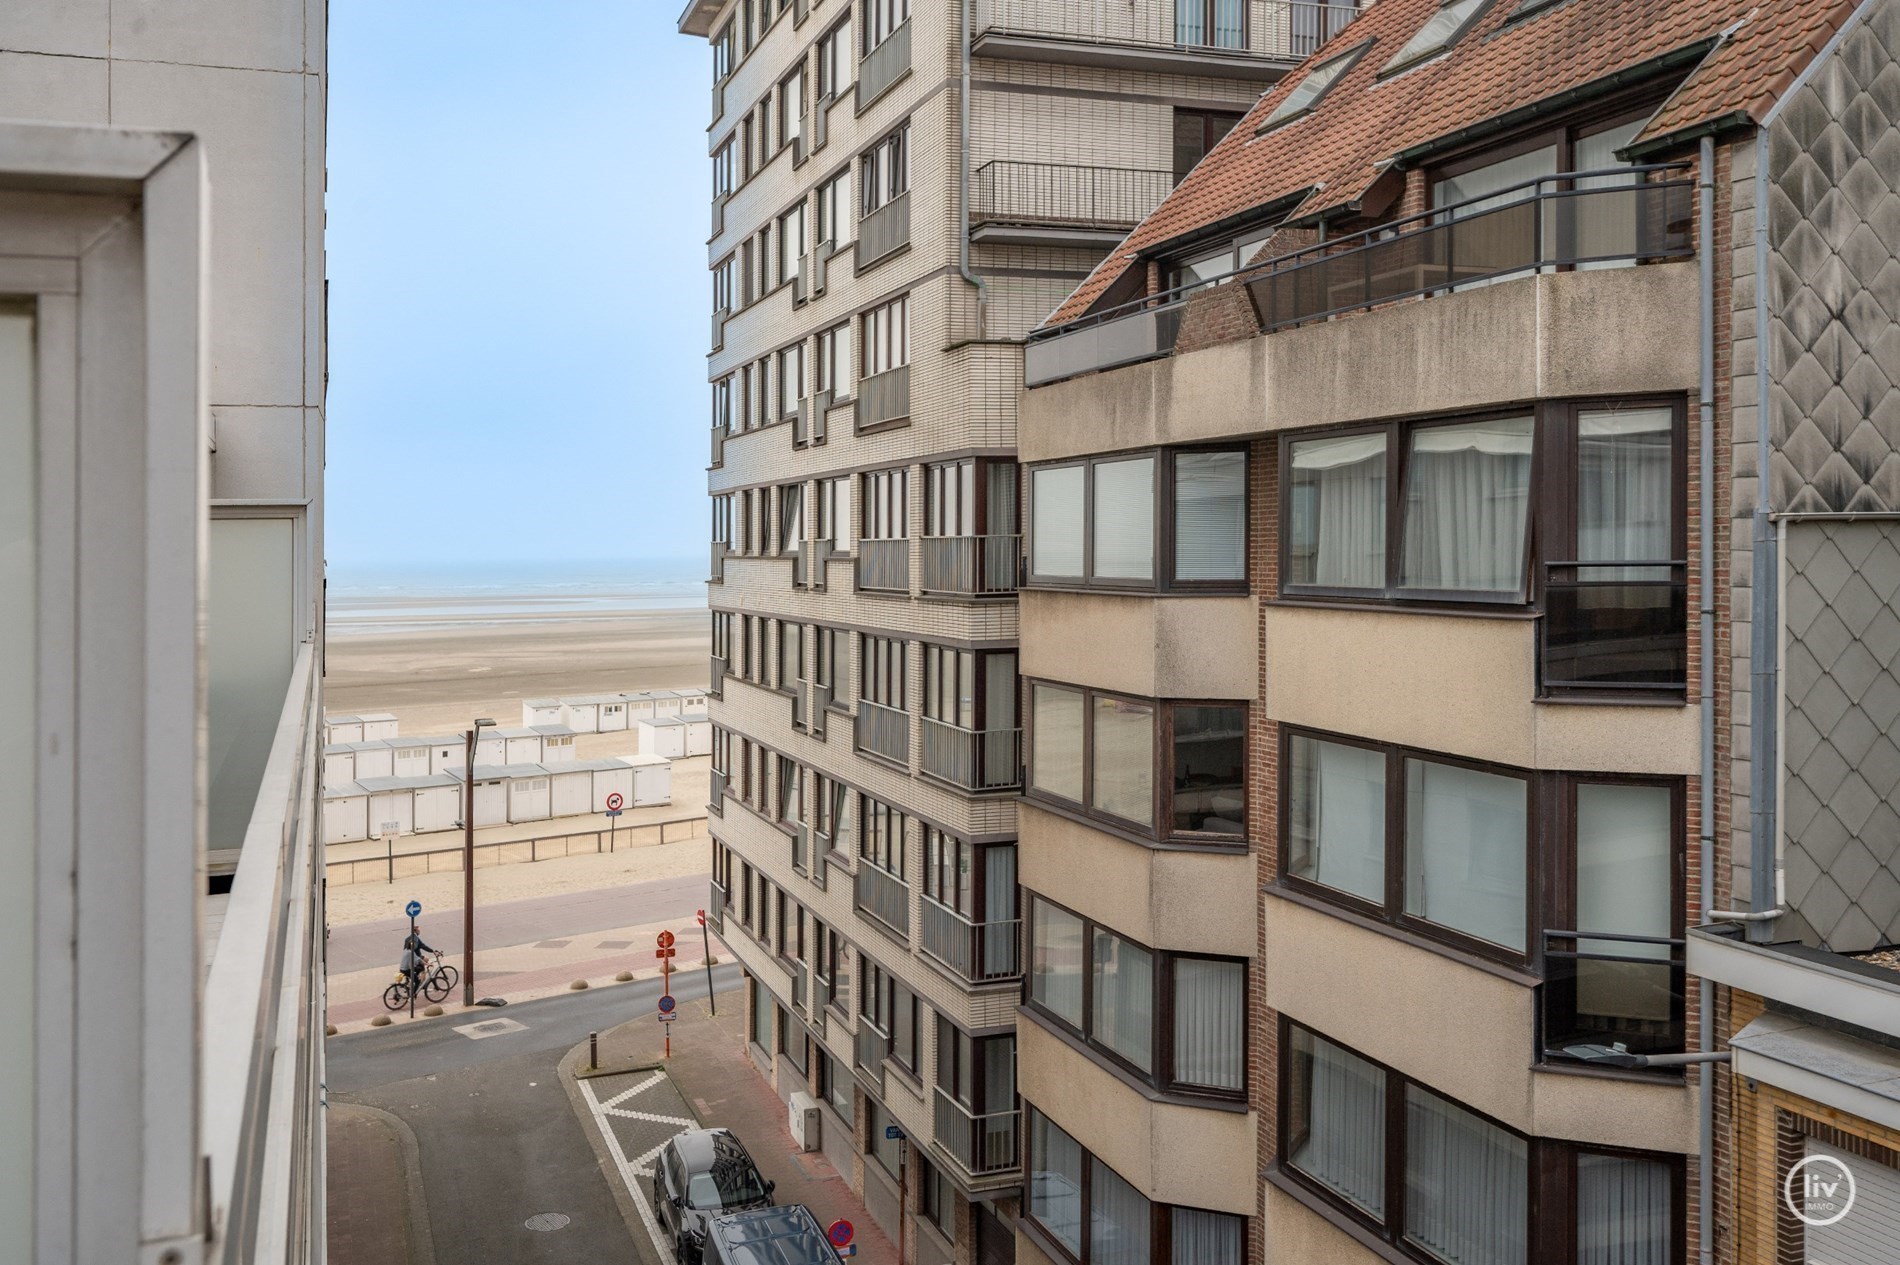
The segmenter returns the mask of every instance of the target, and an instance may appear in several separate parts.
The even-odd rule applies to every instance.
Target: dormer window
[[[1308,73],[1288,96],[1281,101],[1262,123],[1259,131],[1264,131],[1311,111],[1330,88],[1357,60],[1370,45],[1369,41],[1326,60]]]
[[[1488,4],[1490,0],[1446,0],[1439,9],[1381,70],[1382,75],[1394,73],[1442,52],[1456,41]]]

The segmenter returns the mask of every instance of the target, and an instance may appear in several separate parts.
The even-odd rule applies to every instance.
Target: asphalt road
[[[659,981],[643,981],[330,1039],[327,1086],[335,1096],[381,1108],[403,1119],[416,1135],[437,1265],[551,1265],[558,1262],[618,1263],[642,1260],[557,1074],[558,1063],[589,1034],[655,1010]],[[683,999],[705,996],[705,972],[688,971],[674,977],[674,995]],[[500,1018],[523,1027],[475,1040],[453,1028]],[[726,993],[739,983],[738,967],[729,964],[713,970],[715,991]],[[564,1217],[558,1229],[532,1229],[528,1222],[553,1223]]]

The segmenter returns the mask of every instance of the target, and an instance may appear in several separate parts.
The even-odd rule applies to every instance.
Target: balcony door
[[[1017,496],[1018,468],[1014,462],[978,459],[930,465],[926,470],[925,536],[944,537],[999,536],[1016,535],[1018,528]]]

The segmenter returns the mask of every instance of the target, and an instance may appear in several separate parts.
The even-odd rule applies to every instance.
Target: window
[[[1052,798],[1090,815],[1137,828],[1141,836],[1186,842],[1241,843],[1245,836],[1245,706],[1232,703],[1162,703],[1040,681],[1030,683],[1030,792],[1045,803]]]
[[[712,158],[712,198],[716,201],[729,195],[734,187],[734,140],[730,137],[714,151]],[[750,125],[748,120],[747,124],[748,134]]]
[[[1027,1182],[1024,1212],[1037,1230],[1080,1265],[1242,1265],[1245,1219],[1229,1214],[1177,1206],[1155,1205],[1035,1107],[1025,1104]]]
[[[1575,1265],[1671,1265],[1682,1260],[1681,1158],[1633,1152],[1604,1152],[1553,1139],[1528,1139],[1403,1076],[1292,1022],[1283,1020],[1279,1154],[1289,1180],[1412,1258],[1435,1265],[1528,1265],[1544,1256],[1530,1244],[1569,1241]]]
[[[817,187],[817,223],[816,242],[836,250],[840,245],[852,241],[850,213],[849,171],[842,171]]]
[[[887,1110],[873,1099],[867,1099],[867,1111],[870,1139],[869,1153],[894,1181],[897,1177],[901,1166],[899,1155],[901,1141],[885,1137],[886,1127],[896,1123]]]
[[[921,646],[924,670],[924,716],[967,730],[1012,730],[1016,729],[1017,659],[1015,652],[973,652],[927,643]]]
[[[778,688],[789,692],[804,676],[803,667],[803,625],[783,621],[780,626],[780,655]]]
[[[908,535],[906,484],[907,470],[900,468],[870,472],[864,475],[863,536],[866,540],[901,539]]]
[[[825,1102],[829,1104],[847,1126],[854,1122],[854,1101],[853,1080],[847,1070],[822,1047],[818,1047],[820,1090]]]
[[[901,296],[866,312],[862,318],[863,344],[861,360],[863,376],[872,377],[908,364],[908,296]]]
[[[804,372],[804,345],[798,342],[777,352],[778,416],[789,417],[797,413],[805,393]]]
[[[1263,122],[1259,130],[1264,131],[1311,111],[1340,77],[1354,64],[1370,45],[1362,44],[1330,58],[1307,73],[1294,88],[1274,109]]]
[[[853,81],[850,30],[850,20],[848,15],[823,34],[817,42],[817,63],[818,67],[817,90],[820,101],[827,101],[839,95]]]
[[[1245,0],[1175,0],[1175,40],[1176,44],[1206,46],[1227,49],[1244,49],[1246,45]]]
[[[864,986],[860,998],[860,1016],[879,1034],[887,1038],[886,1048],[881,1053],[914,1075],[918,1066],[919,1032],[919,1005],[916,997],[908,988],[867,956],[864,960]]]
[[[867,795],[861,796],[859,857],[900,880],[904,874],[905,815],[882,801]]]
[[[871,146],[861,158],[859,178],[861,214],[868,216],[907,192],[909,171],[908,122]]]
[[[865,0],[862,52],[867,55],[881,44],[910,18],[911,0]]]
[[[736,257],[730,254],[717,263],[712,271],[713,289],[713,304],[715,312],[729,312],[733,306],[734,286],[736,271]]]
[[[728,493],[712,497],[712,542],[730,548],[734,539],[733,530],[733,495]]]
[[[1014,463],[983,458],[929,465],[925,471],[925,537],[956,537],[1014,535],[1017,530],[1017,501],[1018,469]]]
[[[817,389],[820,393],[831,392],[834,404],[850,397],[852,385],[850,348],[851,344],[849,323],[822,330],[817,337]]]
[[[847,476],[818,481],[817,487],[818,507],[818,539],[830,541],[837,551],[850,551],[853,543],[851,504],[851,481]],[[842,684],[846,678],[838,677],[833,683]]]
[[[1491,0],[1444,0],[1441,6],[1414,35],[1381,69],[1381,74],[1391,74],[1437,54],[1450,47],[1482,11],[1488,7]]]
[[[804,535],[802,506],[804,488],[802,484],[792,483],[777,487],[778,514],[780,530],[779,549],[780,554],[789,554],[796,551]]]
[[[756,245],[753,255],[756,271],[754,295],[761,298],[768,294],[775,288],[774,261],[771,251],[771,235],[769,227],[761,229],[756,236]]]
[[[1076,1037],[1162,1090],[1236,1098],[1245,1094],[1246,965],[1243,961],[1157,952],[1033,894],[1029,899],[1031,966],[1028,998],[1037,1009]]]
[[[1233,112],[1188,110],[1176,108],[1173,117],[1173,179],[1177,184],[1243,116]],[[1207,0],[1177,0],[1178,11],[1201,8]],[[1235,9],[1239,8],[1238,0],[1229,0]]]
[[[928,1161],[920,1151],[917,1158],[919,1173],[920,1194],[924,1215],[948,1242],[955,1242],[956,1203],[955,1188],[944,1174]]]
[[[833,705],[842,707],[848,702],[850,677],[849,668],[849,645],[850,633],[840,629],[821,627],[817,631],[817,641],[814,669],[820,682],[834,691]]]
[[[1083,585],[1144,590],[1208,589],[1243,592],[1247,584],[1248,497],[1246,452],[1240,450],[1167,450],[1030,469],[1030,559],[1031,583],[1043,586]]]
[[[802,201],[778,218],[778,284],[790,283],[798,276],[801,259],[806,252],[806,207]]]
[[[865,635],[862,639],[861,689],[860,696],[863,700],[898,710],[906,710],[906,655],[907,643],[899,640]]]
[[[776,1009],[776,1003],[766,985],[756,977],[751,980],[752,1005],[749,1020],[749,1035],[752,1042],[764,1049],[770,1049],[770,1033],[772,1017]]]
[[[808,1074],[809,1037],[802,1023],[798,1022],[790,1013],[781,1008],[778,1012],[779,1034],[778,1047],[781,1057],[803,1079]]]
[[[778,106],[781,132],[780,145],[796,145],[802,139],[802,125],[805,108],[806,86],[806,71],[802,61],[797,71],[780,82],[778,89]],[[795,153],[795,157],[802,157],[801,149]]]
[[[712,54],[712,66],[714,83],[722,82],[731,74],[735,60],[735,46],[734,23],[729,20],[709,41]]]

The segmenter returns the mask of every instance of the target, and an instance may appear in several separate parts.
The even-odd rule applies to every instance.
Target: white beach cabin
[[[560,700],[551,698],[524,699],[521,705],[521,725],[525,727],[559,724],[562,718],[562,709]]]
[[[688,718],[704,718],[709,716],[708,696],[704,689],[694,688],[677,691],[680,702],[680,714]]]
[[[391,753],[393,776],[400,778],[425,776],[432,772],[430,738],[399,738],[388,740]]]
[[[562,700],[562,713],[561,722],[580,734],[598,732],[598,702],[600,695],[566,698]]]
[[[358,841],[368,838],[368,792],[354,781],[324,787],[322,794],[323,807],[324,841],[326,845]]]
[[[551,816],[557,818],[587,814],[594,811],[593,802],[595,775],[592,762],[577,762],[569,761],[549,769],[550,780]]]
[[[334,745],[361,741],[363,737],[362,717],[356,715],[326,714],[325,721],[325,745]]]
[[[423,776],[365,780],[359,784],[368,792],[368,824],[371,838],[383,836],[389,823],[396,823],[396,834],[429,833],[453,829],[459,822],[462,787],[459,778],[446,774],[428,774]]]
[[[366,713],[359,717],[363,731],[363,740],[374,740],[393,739],[398,736],[399,727],[397,719],[392,713]]]
[[[671,804],[671,764],[663,757],[648,755],[635,755],[623,761],[631,770],[633,781],[632,807],[645,807]]]
[[[673,716],[639,722],[637,735],[639,752],[643,755],[653,755],[673,759],[709,754],[711,750],[711,725],[707,720]]]
[[[542,752],[542,736],[531,728],[503,728],[495,731],[496,736],[503,740],[504,746],[502,763],[509,765],[535,763],[540,763]]]
[[[531,727],[543,738],[539,759],[541,763],[550,764],[570,762],[575,759],[575,733],[566,725],[538,725]]]

